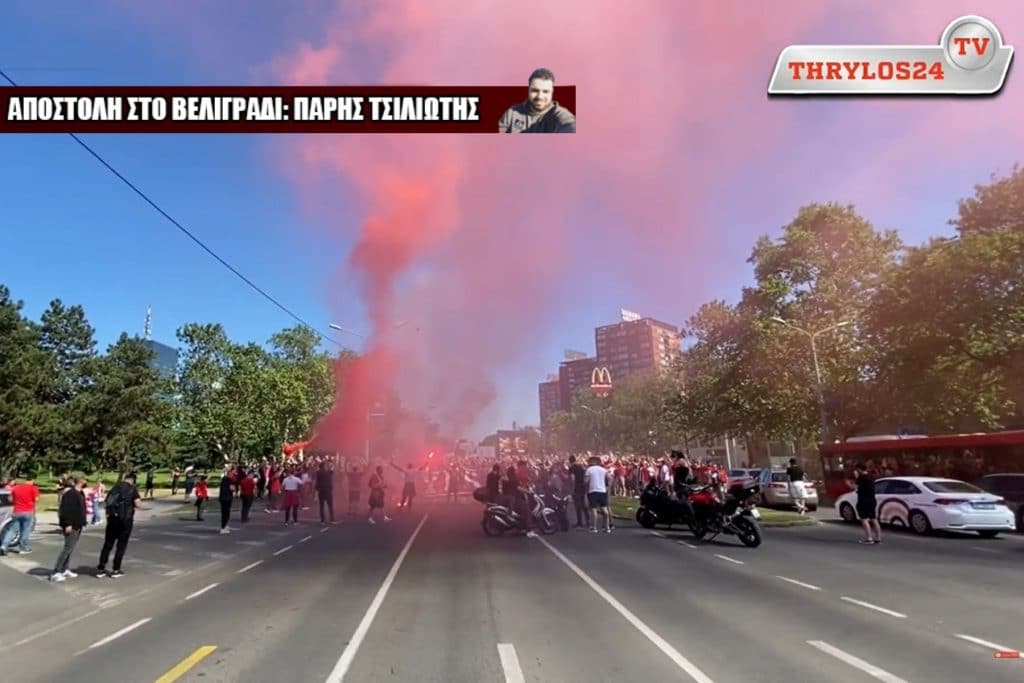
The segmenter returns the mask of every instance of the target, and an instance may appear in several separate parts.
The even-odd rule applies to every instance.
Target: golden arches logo
[[[597,387],[612,386],[612,381],[609,369],[606,367],[596,367],[592,372],[592,386]]]

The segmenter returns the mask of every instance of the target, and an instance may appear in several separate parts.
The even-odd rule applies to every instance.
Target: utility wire
[[[198,237],[167,212],[143,191],[116,169],[97,152],[74,133],[67,133],[70,137],[98,162],[163,217],[208,254],[259,294],[294,320],[314,331],[323,338],[331,342],[340,348],[346,348],[342,344],[309,323],[282,303],[276,298],[259,286],[224,259]],[[17,83],[9,77],[5,71],[0,68],[0,76],[14,87],[19,87]]]

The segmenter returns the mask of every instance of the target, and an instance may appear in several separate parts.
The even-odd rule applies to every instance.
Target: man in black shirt
[[[327,463],[321,462],[318,470],[316,474],[315,487],[317,492],[321,522],[322,525],[326,525],[328,521],[325,511],[325,505],[329,514],[329,519],[332,525],[335,521],[333,507],[333,470],[328,468]]]
[[[587,489],[585,479],[585,474],[586,468],[577,461],[575,456],[569,456],[569,474],[572,484],[572,492],[573,504],[576,514],[577,519],[576,528],[581,529],[589,528],[591,520],[589,507],[586,504]]]
[[[129,472],[108,494],[105,507],[108,519],[105,531],[105,537],[99,558],[97,577],[101,578],[105,577],[116,578],[123,576],[121,568],[126,549],[133,527],[135,510],[141,507],[141,496],[136,486],[136,474]],[[116,548],[113,564],[113,571],[109,574],[104,567],[116,542]]]
[[[805,477],[803,469],[798,464],[796,458],[789,459],[789,466],[786,471],[789,481],[789,493],[792,501],[795,506],[798,513],[802,515],[806,513],[806,492]]]
[[[876,517],[877,503],[875,492],[875,483],[863,464],[858,463],[855,467],[855,485],[857,496],[857,503],[856,507],[858,516],[861,520],[866,537],[859,541],[863,544],[881,544],[880,527]]]
[[[500,488],[501,482],[501,478],[500,465],[495,464],[492,469],[487,475],[486,482],[487,493],[489,502],[493,503],[497,503],[501,494]]]
[[[57,559],[54,570],[50,578],[52,582],[60,582],[78,575],[69,569],[70,560],[86,522],[85,496],[82,491],[85,485],[85,481],[82,477],[67,480],[60,498],[58,516],[58,524],[64,537],[64,545]]]

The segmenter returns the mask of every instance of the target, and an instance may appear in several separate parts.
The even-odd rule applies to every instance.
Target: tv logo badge
[[[988,95],[997,93],[1002,89],[1013,55],[1013,47],[1004,44],[1000,32],[991,21],[983,17],[970,15],[955,19],[944,30],[938,45],[898,46],[863,45],[855,46],[791,45],[781,51],[768,87],[768,95],[908,95]]]

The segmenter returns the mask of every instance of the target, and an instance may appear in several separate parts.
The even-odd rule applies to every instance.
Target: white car
[[[1014,514],[1002,499],[966,482],[950,479],[931,477],[888,477],[875,480],[875,493],[878,507],[876,512],[879,523],[910,529],[919,534],[926,534],[933,530],[958,531],[973,531],[986,538],[992,538],[1005,531],[1013,532],[1017,526]],[[857,492],[852,490],[836,499],[835,507],[841,518],[849,523],[857,521]]]

